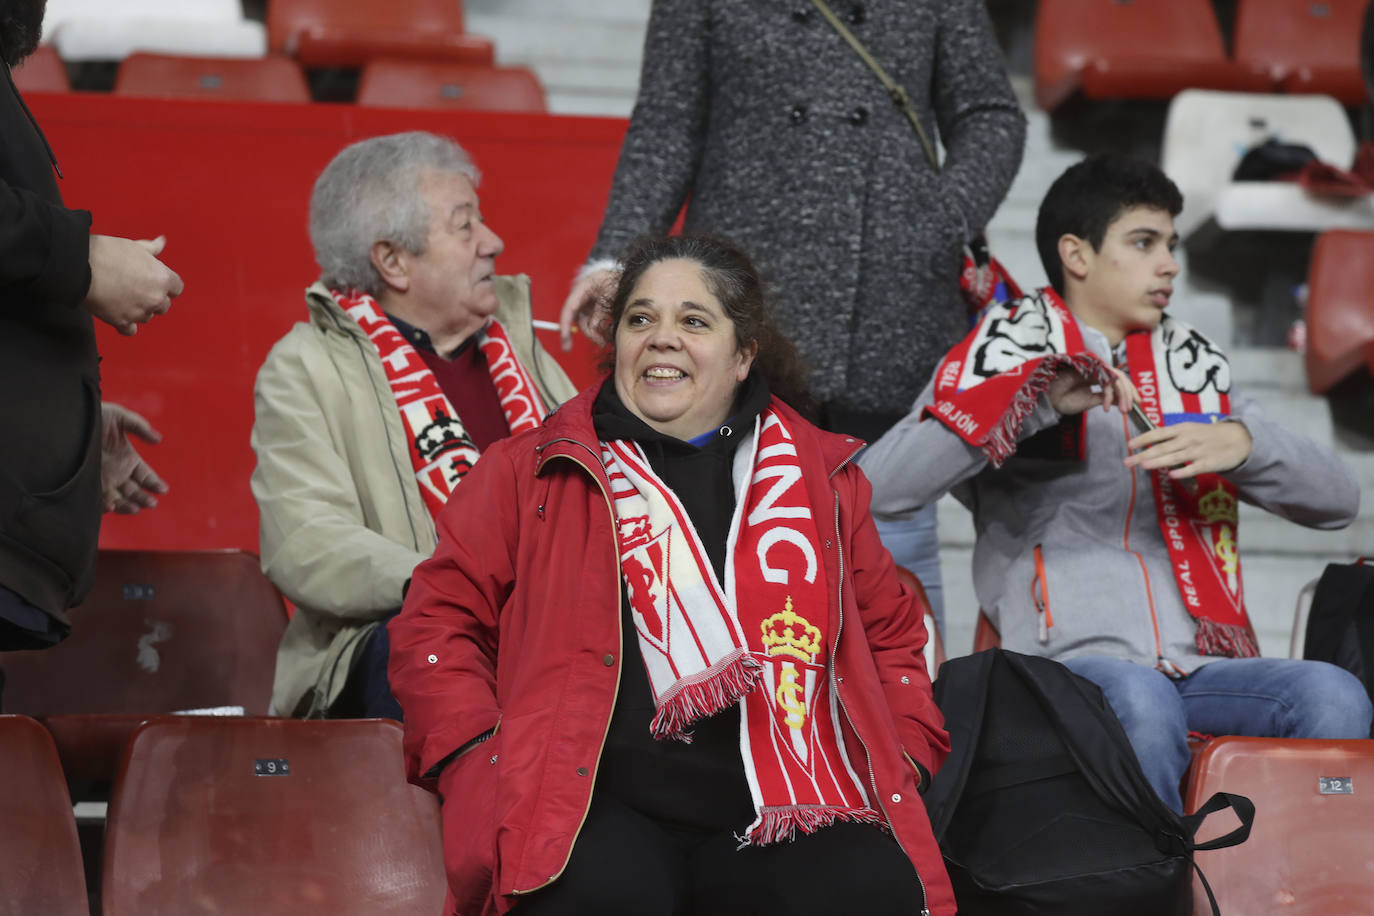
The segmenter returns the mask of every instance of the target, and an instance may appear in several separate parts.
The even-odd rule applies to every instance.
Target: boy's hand
[[[1185,422],[1146,432],[1130,440],[1128,446],[1134,453],[1124,459],[1125,467],[1140,467],[1150,470],[1170,467],[1169,476],[1175,479],[1191,478],[1203,473],[1221,473],[1236,468],[1250,456],[1252,439],[1248,430],[1242,422]]]
[[[1075,369],[1063,368],[1051,381],[1046,395],[1052,407],[1064,417],[1080,414],[1093,407],[1100,405],[1107,410],[1114,404],[1124,413],[1139,399],[1133,385],[1125,374],[1114,368],[1108,368],[1115,378],[1112,385],[1105,387],[1089,381]]]

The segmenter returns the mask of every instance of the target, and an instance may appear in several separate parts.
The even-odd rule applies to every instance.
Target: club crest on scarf
[[[733,704],[741,709],[741,750],[758,817],[746,832],[747,842],[764,844],[789,838],[799,829],[808,832],[836,820],[878,821],[839,739],[838,711],[830,696],[824,626],[828,618],[830,595],[820,557],[820,537],[794,443],[780,415],[771,409],[762,414],[736,456],[737,503],[728,538],[725,583],[719,582],[689,517],[674,492],[658,479],[638,445],[623,440],[601,444],[616,513],[622,574],[656,708],[651,730],[656,738],[690,740],[690,725]]]

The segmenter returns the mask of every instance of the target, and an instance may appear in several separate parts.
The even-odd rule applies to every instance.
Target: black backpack
[[[925,799],[936,838],[940,844],[962,916],[1020,916],[1033,913],[1060,916],[1191,916],[1193,851],[1234,845],[1247,839],[1255,808],[1245,797],[1218,793],[1196,814],[1181,818],[1165,806],[1148,784],[1124,732],[1098,687],[1052,660],[993,649],[944,663],[935,684],[935,699],[945,716],[953,751],[934,778]],[[1194,832],[1208,813],[1233,807],[1243,826],[1214,841],[1194,844]]]
[[[1374,700],[1374,565],[1356,564],[1329,564],[1319,579],[1307,621],[1303,657],[1332,663],[1350,671],[1361,680],[1370,696]]]

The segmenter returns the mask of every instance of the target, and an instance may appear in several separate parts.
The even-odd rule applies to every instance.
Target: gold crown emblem
[[[821,650],[821,631],[793,611],[792,599],[787,596],[784,610],[771,616],[762,622],[762,641],[766,654],[773,656],[784,654],[792,656],[804,662],[812,663]]]
[[[1235,523],[1237,519],[1237,503],[1236,498],[1227,492],[1219,481],[1215,490],[1208,492],[1198,500],[1197,507],[1203,521],[1208,524],[1214,524],[1218,522],[1228,522]]]

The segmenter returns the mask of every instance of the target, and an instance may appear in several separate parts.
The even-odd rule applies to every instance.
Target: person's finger
[[[1127,444],[1129,449],[1136,453],[1160,442],[1178,437],[1178,427],[1159,427],[1140,434],[1129,440]]]
[[[134,481],[143,488],[151,491],[164,494],[168,492],[169,487],[147,463],[141,461],[134,469],[131,476]]]
[[[166,235],[160,235],[154,239],[141,239],[135,240],[135,243],[144,249],[155,257],[161,253],[165,246],[166,242]]]
[[[162,434],[154,428],[147,419],[127,408],[121,408],[118,417],[119,427],[124,431],[151,443],[159,443],[162,439]],[[146,469],[146,465],[139,466]],[[140,469],[136,468],[135,473]]]
[[[577,313],[580,301],[582,284],[578,283],[573,288],[562,307],[559,318],[559,334],[561,346],[564,352],[570,351],[572,347],[573,322]]]
[[[117,331],[124,336],[132,336],[136,335],[138,328],[138,324],[134,322],[126,322],[116,325]]]
[[[578,327],[588,339],[598,346],[606,346],[607,338],[604,332],[609,314],[607,310],[599,305],[595,305],[591,308],[579,311],[577,318]]]
[[[167,291],[169,299],[179,296],[184,290],[184,284],[182,278],[174,271],[168,268],[168,274]],[[170,307],[170,300],[167,305]]]

